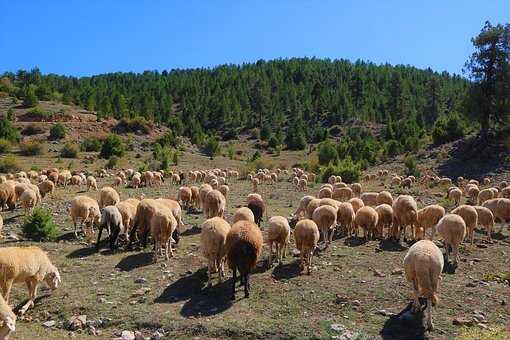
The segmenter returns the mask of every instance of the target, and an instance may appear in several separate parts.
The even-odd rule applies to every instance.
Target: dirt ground
[[[242,290],[238,288],[237,299],[230,302],[231,272],[227,273],[227,281],[206,289],[207,278],[206,261],[202,258],[199,247],[200,225],[204,219],[199,212],[184,213],[186,229],[173,257],[166,264],[162,259],[154,265],[150,249],[129,251],[119,250],[112,253],[105,247],[98,253],[82,240],[75,240],[67,210],[71,198],[80,193],[98,198],[97,192],[84,192],[84,187],[69,186],[65,189],[59,187],[52,197],[45,197],[43,205],[51,210],[63,233],[58,242],[37,244],[48,252],[51,259],[60,270],[63,283],[53,294],[42,288],[37,303],[17,324],[13,339],[62,339],[70,336],[82,339],[97,337],[106,338],[119,337],[122,331],[138,331],[147,337],[165,334],[167,338],[265,338],[409,339],[430,338],[435,339],[470,338],[475,330],[482,337],[508,339],[510,320],[510,285],[497,276],[510,272],[510,232],[506,224],[490,245],[482,231],[476,233],[474,248],[464,244],[461,250],[461,261],[457,270],[444,273],[439,292],[440,302],[434,309],[435,331],[424,333],[418,318],[414,318],[406,311],[413,291],[402,274],[402,261],[410,244],[398,245],[373,241],[364,243],[357,239],[336,239],[327,251],[318,251],[314,258],[312,275],[300,274],[296,256],[288,254],[281,265],[267,268],[268,249],[266,248],[252,278],[252,295],[244,300]],[[284,178],[274,186],[260,185],[260,192],[268,204],[268,216],[281,215],[287,217],[297,208],[299,200],[305,193],[298,191]],[[408,191],[389,188],[389,179],[363,183],[365,192],[388,188],[396,195],[405,192],[413,194],[421,204],[446,203],[441,193],[445,189],[416,187]],[[218,156],[214,161],[198,155],[185,154],[178,168],[183,170],[219,167],[241,167],[242,163]],[[178,187],[167,180],[162,187],[134,189],[120,188],[121,198],[139,197],[142,192],[147,197],[175,197]],[[252,189],[247,180],[229,182],[231,191],[228,200],[228,221]],[[23,219],[21,208],[4,214],[4,235],[14,233],[21,237],[20,225]],[[65,322],[74,315],[86,315],[88,322],[84,328],[72,331],[66,329]],[[453,324],[454,318],[463,317],[472,320],[474,314],[483,314],[487,321],[478,326],[476,321],[470,328]],[[13,289],[11,303],[21,304],[28,295],[25,284],[18,284]],[[34,160],[22,159],[25,165],[35,164],[42,168],[55,161],[50,156]],[[16,242],[7,238],[2,241],[2,246],[27,245],[27,241]],[[99,179],[99,187],[112,184],[113,178]],[[305,194],[315,194],[320,184],[314,184]],[[303,154],[293,154],[288,162],[303,158]],[[77,161],[74,168],[85,166]],[[490,334],[483,327],[496,330]]]

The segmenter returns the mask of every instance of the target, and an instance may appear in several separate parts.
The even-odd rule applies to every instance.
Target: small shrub
[[[331,163],[326,167],[321,168],[321,181],[326,184],[328,180],[331,175],[341,176],[343,181],[347,183],[353,183],[359,181],[362,171],[360,163],[355,163],[349,156],[343,160],[338,162],[336,165]]]
[[[404,164],[406,167],[406,174],[407,176],[411,176],[420,177],[420,173],[418,169],[417,168],[416,160],[414,156],[410,155],[409,155],[405,157]]]
[[[326,141],[319,144],[318,153],[318,160],[320,165],[326,165],[330,163],[330,162],[334,162],[338,160],[338,155],[337,151],[335,147],[332,142]]]
[[[261,151],[256,150],[252,156],[250,160],[251,161],[253,162],[257,160],[262,158],[262,156],[260,152]]]
[[[9,152],[11,147],[11,143],[8,140],[4,139],[0,139],[0,154],[3,154]]]
[[[103,141],[100,153],[100,158],[108,159],[112,156],[121,157],[125,154],[125,146],[122,140],[118,135],[111,134]]]
[[[69,142],[64,145],[60,152],[60,156],[63,158],[77,158],[79,153],[79,148],[77,144],[75,143]]]
[[[4,158],[0,160],[0,172],[5,173],[11,172],[15,172],[21,170],[21,167],[15,155],[9,154]]]
[[[31,124],[27,126],[21,131],[22,135],[26,135],[29,136],[33,135],[40,134],[44,133],[44,129],[40,126],[38,126],[34,124]]]
[[[0,119],[0,138],[2,138],[13,142],[19,140],[20,136],[18,129],[14,126],[12,121],[11,121],[5,117],[4,117]]]
[[[121,133],[126,133],[147,134],[151,131],[147,121],[142,117],[136,117],[131,119],[123,118],[120,121],[117,125],[116,130]]]
[[[84,140],[81,144],[81,150],[87,152],[99,152],[101,149],[101,141],[98,139],[94,137],[89,137]]]
[[[106,163],[105,166],[108,169],[112,169],[116,167],[119,162],[119,158],[116,156],[111,156]]]
[[[36,95],[35,90],[33,86],[29,86],[24,92],[23,101],[23,105],[26,107],[33,107],[37,105],[38,103],[38,98]]]
[[[45,153],[46,152],[46,148],[44,143],[40,141],[32,140],[20,144],[20,153],[25,156],[30,156],[41,155]]]
[[[202,146],[202,151],[203,153],[211,158],[215,158],[213,157],[220,153],[221,149],[220,145],[216,137],[212,136],[207,136],[204,143]]]
[[[50,130],[50,134],[49,138],[52,140],[58,140],[64,138],[66,134],[66,130],[64,125],[60,123],[57,123],[52,126]]]
[[[50,211],[41,207],[36,207],[29,216],[26,217],[23,223],[22,228],[23,233],[26,238],[36,241],[53,241],[59,236],[60,232],[59,228],[54,222]]]
[[[39,107],[35,107],[27,112],[25,115],[28,119],[29,118],[37,120],[46,120],[50,118],[51,117],[51,113]]]
[[[434,144],[438,145],[450,142],[464,137],[466,128],[464,123],[458,114],[454,113],[446,117],[442,117],[437,120],[434,126],[432,133],[432,137]]]

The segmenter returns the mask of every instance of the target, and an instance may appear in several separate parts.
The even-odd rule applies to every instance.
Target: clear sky
[[[478,33],[486,20],[496,23],[510,22],[510,0],[403,0],[399,1],[371,0],[348,1],[318,0],[233,0],[229,1],[211,0],[80,0],[0,0],[0,72],[39,67],[43,73],[54,73],[79,76],[118,71],[140,72],[147,70],[214,66],[219,64],[253,62],[259,59],[268,59],[309,56],[369,60],[377,63],[408,64],[422,68],[430,67],[438,71],[460,72],[465,61],[472,51],[471,38]]]

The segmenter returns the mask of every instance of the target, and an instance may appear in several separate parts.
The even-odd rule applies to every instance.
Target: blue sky
[[[422,68],[430,67],[438,71],[460,72],[465,61],[472,51],[470,39],[478,33],[486,20],[496,23],[510,22],[510,0],[464,1],[435,0],[379,1],[286,0],[246,1],[183,0],[179,1],[133,0],[74,0],[30,1],[0,0],[0,72],[39,67],[43,73],[54,73],[78,76],[120,71],[140,72],[147,70],[214,66],[218,64],[252,62],[256,60],[308,56],[370,60],[377,63],[408,64]]]

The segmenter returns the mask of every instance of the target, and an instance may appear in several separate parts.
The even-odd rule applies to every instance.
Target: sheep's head
[[[50,289],[53,290],[57,289],[60,282],[61,282],[61,278],[57,268],[53,266],[52,270],[46,274],[44,280]]]

